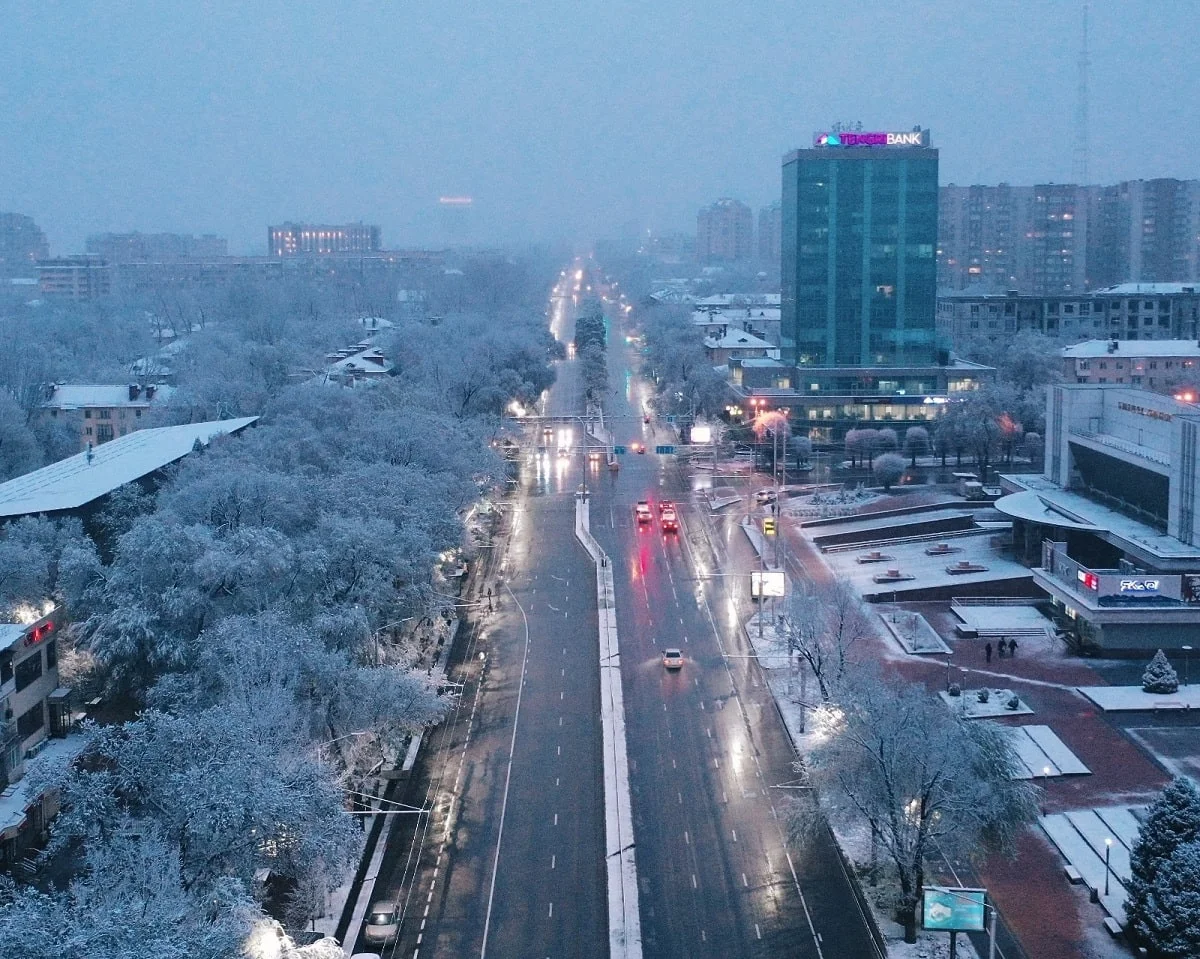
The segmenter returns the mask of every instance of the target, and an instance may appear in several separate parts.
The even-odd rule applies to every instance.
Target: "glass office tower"
[[[938,193],[938,151],[929,147],[928,130],[909,133],[825,133],[814,136],[814,147],[789,153],[783,161],[782,264],[782,348],[784,361],[800,367],[909,367],[947,362],[935,339]]]

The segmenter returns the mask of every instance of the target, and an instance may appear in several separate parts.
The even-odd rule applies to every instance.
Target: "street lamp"
[[[1185,671],[1185,680],[1184,685],[1186,686],[1190,685],[1189,669],[1190,653],[1192,650],[1192,646],[1188,645],[1184,645],[1180,647],[1184,651]]]
[[[1104,894],[1107,898],[1109,894],[1110,858],[1111,847],[1113,840],[1106,836],[1105,843],[1105,889]]]

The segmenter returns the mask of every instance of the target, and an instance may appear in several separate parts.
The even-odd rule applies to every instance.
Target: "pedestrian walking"
[[[1001,637],[998,642],[997,646],[999,658],[1003,658],[1005,653],[1006,647],[1006,643],[1004,637]]]
[[[1009,653],[1011,657],[1015,657],[1017,648],[1017,643],[1015,638],[1009,640]]]
[[[493,611],[492,587],[487,587],[488,612]]]
[[[992,658],[992,654],[993,650],[992,645],[989,640],[985,645],[984,649],[985,653],[986,662],[990,664]]]

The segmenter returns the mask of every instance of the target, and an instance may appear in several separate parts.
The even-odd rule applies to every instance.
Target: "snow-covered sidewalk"
[[[1147,693],[1139,686],[1100,686],[1076,687],[1080,693],[1104,711],[1152,711],[1164,709],[1200,709],[1200,684],[1181,685],[1176,693],[1168,694]]]

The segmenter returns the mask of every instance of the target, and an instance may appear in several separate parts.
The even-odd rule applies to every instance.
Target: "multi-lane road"
[[[403,934],[384,956],[607,956],[608,946],[595,569],[574,536],[574,494],[585,478],[592,498],[592,531],[614,563],[644,954],[655,957],[791,956],[866,959],[877,954],[839,858],[829,842],[796,849],[787,842],[783,808],[796,778],[793,751],[740,624],[748,614],[746,542],[734,524],[709,516],[673,457],[654,454],[655,444],[674,441],[655,421],[643,422],[645,391],[636,350],[625,343],[615,310],[608,357],[613,394],[606,404],[606,421],[617,443],[645,442],[651,453],[622,455],[618,473],[586,459],[581,427],[556,422],[547,437],[541,422],[527,433],[520,489],[512,499],[506,540],[476,592],[491,588],[500,601],[494,613],[478,608],[453,660],[451,678],[463,684],[454,715],[431,736],[403,801],[433,810],[398,827],[378,879],[380,893],[400,896],[406,910]],[[576,361],[567,360],[540,412],[565,418],[581,412]],[[638,499],[676,501],[682,518],[680,533],[664,533],[656,522],[638,527],[632,510]],[[567,275],[551,303],[551,330],[562,340],[573,335],[574,277]],[[684,650],[684,669],[665,671],[661,652],[669,645]],[[598,279],[581,263],[583,286]]]

